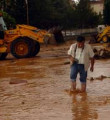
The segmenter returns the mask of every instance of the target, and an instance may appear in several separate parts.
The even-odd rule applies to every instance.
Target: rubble
[[[110,78],[110,77],[102,75],[98,76],[100,77],[90,77],[88,80],[92,81],[91,82],[95,80],[101,80],[101,81],[107,78]]]
[[[104,48],[102,48],[99,50],[96,48],[93,49],[93,50],[95,54],[95,59],[103,59],[110,58],[110,51]]]

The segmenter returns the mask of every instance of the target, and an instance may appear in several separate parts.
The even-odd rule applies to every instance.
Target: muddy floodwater
[[[109,120],[110,118],[110,59],[102,60],[97,60],[95,64],[95,69],[92,74],[89,70],[88,72],[87,89],[87,93],[82,93],[70,94],[69,90],[70,88],[70,81],[69,77],[70,69],[70,65],[68,64],[67,51],[70,45],[69,43],[64,45],[52,46],[42,46],[40,53],[35,58],[23,59],[16,59],[9,55],[6,61],[0,61],[0,120]],[[77,87],[80,88],[80,83],[78,78],[77,81]],[[91,76],[93,79],[91,80]]]

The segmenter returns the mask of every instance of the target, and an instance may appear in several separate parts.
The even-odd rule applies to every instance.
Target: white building
[[[104,4],[104,0],[91,0],[90,3],[91,9],[92,7],[94,11],[98,14],[100,13],[103,14]]]

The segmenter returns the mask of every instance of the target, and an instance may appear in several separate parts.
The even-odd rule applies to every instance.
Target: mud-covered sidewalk
[[[67,51],[71,43],[65,43],[67,44],[56,46],[42,46],[41,51],[38,56],[34,58],[24,59],[16,59],[9,55],[8,59],[4,61],[0,61],[0,120],[95,120],[93,119],[102,120],[109,120],[110,116],[109,112],[110,110],[110,59],[98,60],[96,61],[94,73],[89,72],[88,70],[87,92],[86,94],[69,94],[70,82],[69,77],[70,69],[70,65],[68,64]],[[78,79],[78,86],[76,87],[80,88],[80,83]],[[93,78],[91,81],[91,76]]]

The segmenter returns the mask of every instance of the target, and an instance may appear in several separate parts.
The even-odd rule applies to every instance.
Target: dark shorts
[[[84,64],[77,64],[75,61],[75,63],[71,65],[71,69],[70,78],[73,82],[76,81],[77,75],[79,72],[80,76],[80,82],[82,83],[86,83],[87,75],[87,71],[85,71],[84,66]]]

